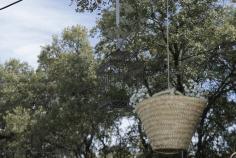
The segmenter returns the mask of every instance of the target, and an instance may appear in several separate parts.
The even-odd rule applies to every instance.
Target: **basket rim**
[[[136,104],[135,108],[135,112],[139,111],[139,109],[143,106],[148,106],[145,104],[152,101],[149,100],[163,99],[167,97],[176,98],[180,99],[181,98],[187,99],[189,101],[199,102],[203,103],[198,105],[202,105],[200,106],[205,107],[207,103],[207,99],[206,98],[198,97],[189,96],[181,95],[175,95],[171,94],[167,95],[155,96],[155,93],[153,96],[143,100],[140,102]],[[170,100],[170,99],[171,98],[167,99]]]

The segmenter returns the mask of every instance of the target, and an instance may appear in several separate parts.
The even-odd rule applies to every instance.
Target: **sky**
[[[40,48],[46,44],[50,44],[52,35],[56,34],[60,34],[64,28],[70,26],[78,24],[82,25],[90,29],[95,25],[97,16],[95,14],[87,13],[75,13],[75,7],[70,5],[72,1],[68,0],[23,0],[23,1],[0,12],[0,63],[3,63],[12,58],[15,58],[28,63],[35,68],[37,67],[37,58],[40,52]],[[0,0],[0,8],[15,1],[17,0]],[[96,39],[89,38],[93,46],[96,44]]]
[[[37,67],[37,58],[40,52],[40,47],[50,43],[52,35],[56,34],[60,34],[62,30],[66,27],[78,24],[82,25],[90,29],[95,25],[97,16],[95,14],[87,13],[76,13],[73,4],[71,7],[71,0],[23,0],[23,1],[11,7],[1,11],[0,12],[0,63],[3,63],[12,58],[15,58],[28,63],[35,68]],[[17,0],[0,0],[0,8],[15,1]],[[93,46],[97,43],[97,39],[90,38],[90,41]]]

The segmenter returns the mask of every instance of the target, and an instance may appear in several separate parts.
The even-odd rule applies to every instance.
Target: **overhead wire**
[[[4,10],[5,9],[18,3],[24,0],[19,0],[17,1],[16,1],[5,6],[1,8],[0,9],[0,10]]]

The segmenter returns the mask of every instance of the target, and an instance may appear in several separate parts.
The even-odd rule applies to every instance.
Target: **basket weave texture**
[[[195,131],[196,125],[198,124],[203,111],[206,105],[206,100],[204,99],[192,97],[177,95],[171,94],[173,95],[160,95],[162,96],[155,95],[152,97],[145,100],[138,105],[135,110],[142,122],[144,130],[152,146],[153,150],[158,150],[162,151],[169,150],[178,150],[187,149],[191,141],[192,136]]]

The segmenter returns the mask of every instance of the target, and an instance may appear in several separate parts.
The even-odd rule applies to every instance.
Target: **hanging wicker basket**
[[[152,97],[143,101],[137,106],[135,110],[142,122],[144,130],[150,142],[153,149],[154,150],[162,152],[170,152],[187,149],[191,141],[192,136],[199,121],[203,111],[207,103],[205,99],[198,98],[185,96],[178,92],[174,93],[170,91],[165,91],[156,94]]]

